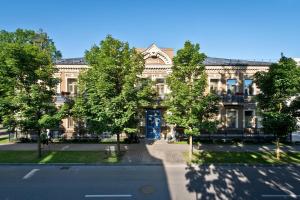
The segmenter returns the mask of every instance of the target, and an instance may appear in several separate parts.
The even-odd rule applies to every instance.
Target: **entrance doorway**
[[[146,138],[151,139],[160,139],[161,127],[161,111],[159,110],[147,110],[146,113]]]

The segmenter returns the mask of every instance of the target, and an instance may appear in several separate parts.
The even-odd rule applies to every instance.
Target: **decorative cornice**
[[[209,72],[219,72],[224,71],[228,72],[233,73],[236,71],[245,71],[251,73],[258,71],[268,71],[269,67],[270,66],[205,66],[206,71]],[[145,65],[145,69],[144,70],[148,72],[153,71],[153,72],[158,71],[165,71],[169,74],[172,70],[172,64],[168,64],[164,65],[164,64],[159,65],[155,64],[151,65],[152,64],[148,65]],[[90,68],[88,65],[73,65],[69,64],[67,65],[56,65],[55,67],[61,71],[66,71],[70,72],[71,71],[78,71]]]
[[[214,71],[219,71],[236,70],[245,71],[245,70],[249,71],[247,70],[260,71],[264,71],[269,69],[269,66],[205,66],[205,69],[209,71],[213,70]]]
[[[153,43],[150,47],[143,52],[141,53],[145,56],[144,57],[145,60],[150,57],[157,57],[161,59],[166,65],[172,64],[172,61],[170,57],[164,52],[154,44]]]
[[[55,66],[56,68],[62,70],[60,69],[64,69],[71,70],[69,69],[76,70],[86,69],[91,68],[87,65],[72,65],[68,64],[70,65],[57,65]]]

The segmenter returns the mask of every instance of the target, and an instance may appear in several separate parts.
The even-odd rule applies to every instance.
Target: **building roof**
[[[56,61],[55,64],[60,65],[84,65],[88,64],[86,63],[84,58],[67,58],[65,59],[61,59]]]
[[[205,65],[208,66],[268,66],[272,64],[272,62],[260,61],[251,61],[247,60],[233,59],[217,58],[211,57],[207,57],[204,62]]]
[[[300,58],[293,58],[296,62],[299,67],[300,65]]]
[[[216,58],[211,57],[207,57],[204,62],[205,65],[208,66],[268,66],[272,64],[272,62],[258,61],[253,61],[234,59]],[[85,58],[66,58],[68,59],[63,59],[56,61],[56,64],[59,65],[83,65],[87,64],[84,59]]]

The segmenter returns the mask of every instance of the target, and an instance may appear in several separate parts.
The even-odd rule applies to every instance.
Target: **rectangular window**
[[[245,117],[245,128],[254,128],[255,126],[255,124],[254,111],[250,111],[252,110],[248,111],[244,111]]]
[[[156,78],[156,85],[157,95],[158,93],[159,97],[164,98],[165,90],[164,88],[165,80],[164,78]]]
[[[69,92],[71,94],[77,94],[77,79],[73,79],[74,78],[70,79],[67,79],[67,92]]]
[[[237,110],[227,110],[226,113],[226,120],[227,124],[226,122],[228,128],[236,128],[238,127],[237,124],[238,126],[237,121]]]
[[[210,89],[210,93],[212,93],[217,94],[218,90],[218,84],[219,80],[217,79],[210,79],[210,85],[209,83]]]
[[[165,79],[163,78],[157,78],[156,81],[156,83],[165,83]]]
[[[164,88],[164,84],[157,84],[156,87],[157,93],[160,97],[164,98],[165,92]]]
[[[253,80],[249,79],[245,79],[244,82],[244,95],[247,96],[249,95],[250,96],[254,95]]]
[[[235,94],[237,91],[237,80],[235,79],[228,79],[227,82],[227,94],[235,95]]]
[[[59,94],[61,93],[61,83],[58,83],[57,87],[56,88],[56,93]]]
[[[73,128],[74,126],[74,122],[72,118],[70,116],[68,119],[68,128]]]

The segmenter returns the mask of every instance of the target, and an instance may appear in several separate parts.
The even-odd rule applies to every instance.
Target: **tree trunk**
[[[120,133],[117,133],[117,153],[119,156],[121,151],[120,148]]]
[[[277,160],[280,160],[280,150],[279,137],[277,137],[276,142],[276,156]]]
[[[189,161],[191,162],[192,161],[193,147],[193,139],[191,134],[189,137]]]
[[[37,138],[38,152],[38,158],[41,158],[42,154],[41,149],[41,132],[39,129]]]
[[[17,140],[18,139],[16,127],[13,127],[12,132],[13,137],[15,134],[15,140]]]

